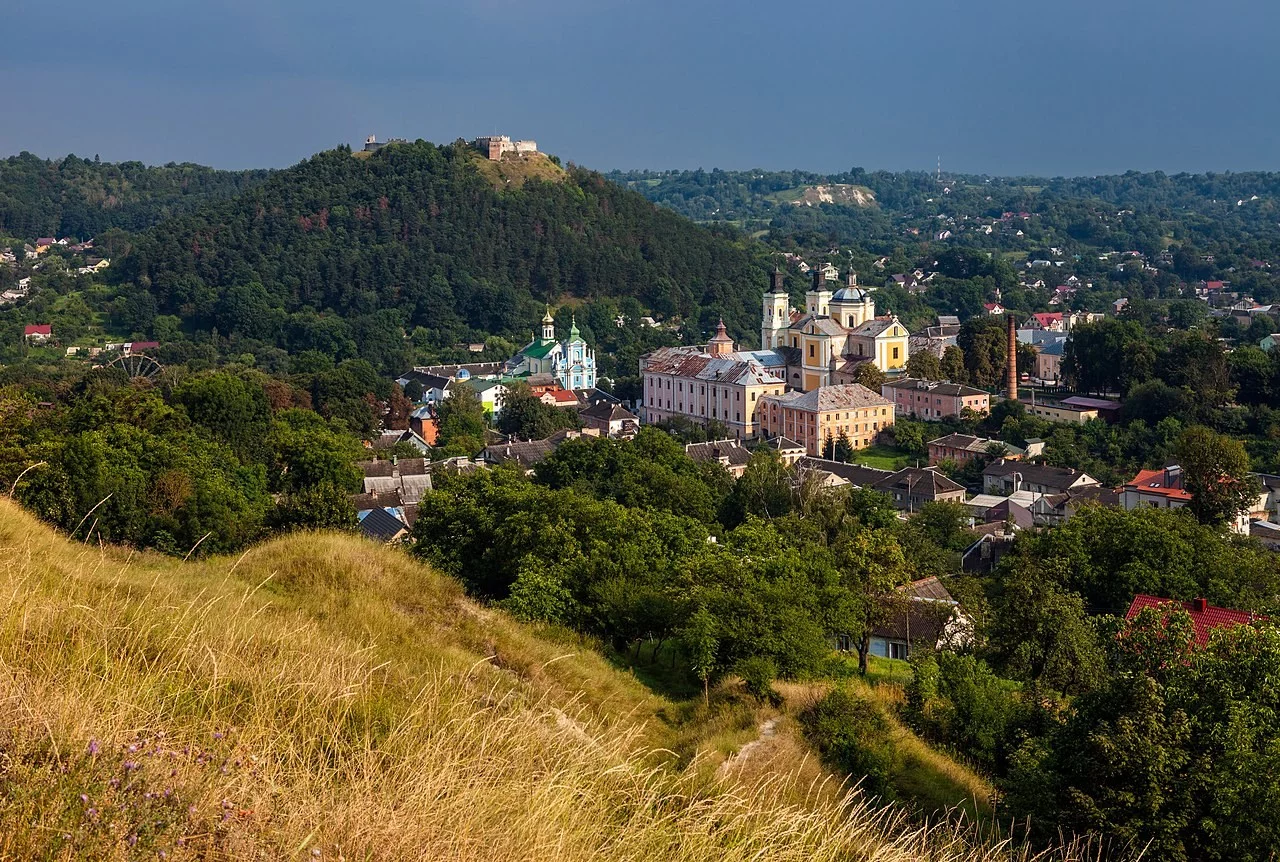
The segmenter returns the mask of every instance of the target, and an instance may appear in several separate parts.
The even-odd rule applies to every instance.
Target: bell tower
[[[770,276],[770,290],[763,295],[761,342],[762,349],[775,349],[784,345],[786,330],[790,324],[790,299],[783,286],[783,274],[776,266]]]
[[[553,342],[555,339],[555,333],[554,320],[548,306],[541,322],[542,326],[542,335],[541,337],[543,342]]]

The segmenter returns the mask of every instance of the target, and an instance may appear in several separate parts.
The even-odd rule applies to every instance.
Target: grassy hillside
[[[1006,849],[969,850],[953,832],[907,829],[900,817],[772,771],[737,768],[673,770],[653,744],[667,733],[655,716],[671,707],[589,650],[537,635],[464,599],[456,584],[392,551],[341,535],[298,535],[266,544],[239,557],[188,563],[67,542],[10,503],[0,499],[0,745],[0,858],[343,859],[1009,859]]]

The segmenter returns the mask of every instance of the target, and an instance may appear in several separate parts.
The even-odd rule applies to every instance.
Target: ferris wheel
[[[113,368],[121,370],[132,380],[144,379],[151,380],[159,376],[164,369],[161,363],[151,357],[144,354],[126,354],[117,357],[107,364],[106,368]]]

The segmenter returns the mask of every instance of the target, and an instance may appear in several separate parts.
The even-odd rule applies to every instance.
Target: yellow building
[[[908,355],[908,332],[894,315],[876,317],[874,300],[870,292],[858,287],[855,273],[849,272],[845,285],[833,293],[828,289],[823,269],[814,271],[812,288],[806,293],[805,311],[791,309],[789,296],[784,289],[782,273],[776,270],[763,300],[761,339],[763,350],[780,350],[786,357],[786,382],[789,387],[806,391],[847,381],[853,367],[869,360],[884,372],[896,372],[905,366]]]
[[[787,392],[780,395],[766,395],[761,400],[761,409],[758,416],[761,430],[773,437],[785,437],[803,446],[809,455],[820,456],[828,436],[834,441],[844,434],[856,450],[875,444],[878,435],[895,423],[895,410],[892,402],[862,385],[848,384],[821,387],[807,392]]]

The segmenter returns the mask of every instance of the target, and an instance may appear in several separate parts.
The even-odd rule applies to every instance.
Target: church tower
[[[770,289],[764,294],[763,301],[761,339],[761,348],[766,349],[774,349],[785,346],[785,333],[790,323],[790,299],[783,285],[783,273],[775,266],[770,278]]]
[[[851,268],[847,273],[845,286],[835,293],[830,305],[831,315],[842,327],[852,330],[875,318],[875,305],[871,293],[858,286],[856,273]]]
[[[541,341],[548,343],[555,341],[555,330],[554,321],[548,305],[542,321],[542,332]]]
[[[829,305],[833,294],[826,283],[825,275],[821,267],[813,269],[813,285],[806,295],[807,313],[811,315],[824,316],[829,316]]]

